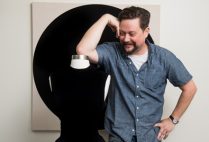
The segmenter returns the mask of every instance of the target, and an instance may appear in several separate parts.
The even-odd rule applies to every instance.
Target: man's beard
[[[125,54],[131,55],[138,52],[141,48],[135,44],[131,43],[123,43],[125,52],[127,53]],[[130,47],[125,47],[127,46],[132,46]],[[128,48],[132,48],[133,49],[128,49]]]

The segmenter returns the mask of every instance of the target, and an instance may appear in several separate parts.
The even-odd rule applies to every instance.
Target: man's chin
[[[134,48],[130,46],[124,46],[124,48],[127,53],[131,53],[132,52]]]
[[[131,55],[133,52],[133,50],[127,50],[125,49],[126,54]]]

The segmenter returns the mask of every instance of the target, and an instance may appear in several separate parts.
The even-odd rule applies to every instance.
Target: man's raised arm
[[[87,31],[84,35],[79,43],[76,48],[76,50],[77,54],[81,55],[85,55],[89,57],[90,62],[95,63],[99,62],[98,61],[98,55],[96,51],[97,44],[99,43],[101,37],[104,30],[106,26],[107,25],[111,27],[112,29],[116,30],[117,35],[118,37],[119,31],[119,23],[116,17],[113,16],[109,14],[105,14],[99,18]]]

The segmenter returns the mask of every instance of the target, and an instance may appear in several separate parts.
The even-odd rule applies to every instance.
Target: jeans
[[[75,138],[75,137],[70,136],[66,139],[62,138],[64,137],[60,137],[54,142],[105,142],[105,141],[102,136],[98,135],[100,134],[96,135],[94,136],[96,137],[87,138],[83,135],[81,133],[80,137]]]
[[[117,137],[110,135],[109,138],[109,142],[126,142],[121,139]],[[133,135],[132,140],[131,142],[137,142],[137,139],[135,135],[134,137]]]

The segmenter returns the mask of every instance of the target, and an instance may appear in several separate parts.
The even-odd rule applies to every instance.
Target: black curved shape
[[[103,140],[98,134],[97,129],[103,129],[103,122],[105,106],[104,97],[104,88],[107,76],[103,71],[103,69],[91,64],[89,68],[82,70],[77,70],[70,67],[71,56],[76,53],[75,48],[81,38],[88,28],[101,16],[105,13],[111,13],[116,17],[121,10],[111,6],[95,4],[91,5],[86,5],[74,8],[64,13],[55,19],[46,29],[39,39],[34,55],[33,64],[33,70],[35,83],[40,96],[49,109],[57,116],[58,116],[61,122],[61,135],[58,141],[65,142],[73,141],[78,142],[102,142]],[[107,41],[113,41],[117,40],[112,32],[110,28],[106,28],[99,43]],[[52,90],[50,89],[49,80],[49,76],[51,79]],[[149,39],[153,40],[149,34]]]

